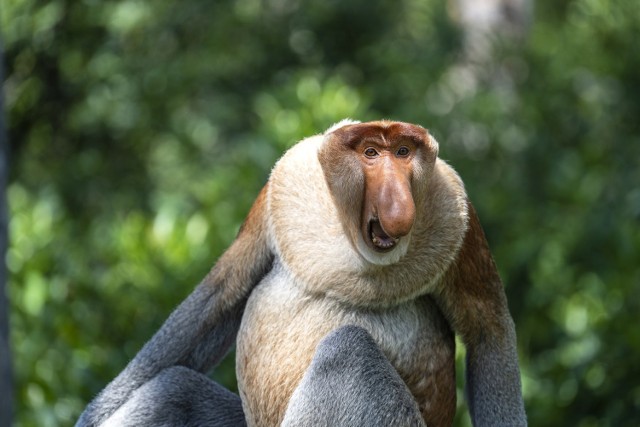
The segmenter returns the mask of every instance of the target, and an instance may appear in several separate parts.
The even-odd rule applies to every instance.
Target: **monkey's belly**
[[[326,299],[307,295],[286,274],[274,271],[255,290],[249,299],[238,336],[236,363],[239,389],[248,424],[255,426],[280,426],[291,395],[301,380],[313,357],[318,342],[331,331],[340,326],[349,324],[363,327],[369,332],[405,382],[419,404],[423,416],[429,426],[451,425],[455,411],[455,345],[453,335],[436,306],[428,297],[383,310],[358,309]]]

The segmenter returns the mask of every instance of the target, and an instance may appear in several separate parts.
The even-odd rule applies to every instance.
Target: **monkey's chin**
[[[398,262],[407,252],[409,244],[410,236],[405,236],[397,240],[393,247],[387,249],[383,252],[372,249],[365,241],[360,232],[358,235],[356,242],[357,251],[368,263],[376,265],[390,265]]]

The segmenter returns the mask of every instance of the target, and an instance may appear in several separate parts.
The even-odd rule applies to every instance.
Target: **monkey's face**
[[[371,263],[384,265],[397,262],[407,251],[416,220],[416,207],[421,205],[429,175],[432,171],[437,153],[437,144],[423,127],[404,123],[383,121],[348,125],[337,129],[327,135],[326,143],[319,156],[331,192],[338,205],[346,229],[359,253]]]

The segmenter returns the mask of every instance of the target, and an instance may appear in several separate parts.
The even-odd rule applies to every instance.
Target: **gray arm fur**
[[[197,373],[207,371],[222,359],[235,340],[247,299],[251,291],[272,267],[273,255],[269,248],[265,223],[266,185],[254,205],[234,242],[203,281],[184,302],[179,305],[159,330],[127,366],[88,406],[75,426],[97,426],[103,423],[131,398],[133,393],[167,369],[176,366],[183,366]]]
[[[527,421],[521,389],[520,375],[516,345],[515,329],[510,318],[505,320],[505,323],[510,323],[504,345],[500,346],[496,343],[482,342],[473,346],[467,346],[466,371],[466,391],[470,414],[475,427],[488,426],[527,426]]]
[[[474,208],[469,201],[469,227],[456,262],[448,272],[443,290],[435,297],[453,328],[461,337],[467,350],[466,371],[466,392],[471,416],[474,427],[495,426],[527,426],[527,421],[521,387],[515,326],[508,308],[506,295],[496,267],[490,252],[487,241]]]
[[[90,404],[75,426],[96,426],[101,424],[125,402],[129,399],[132,393],[163,370],[172,366],[185,366],[199,372],[205,372],[218,362],[226,353],[234,341],[241,320],[243,304],[235,307],[222,315],[214,325],[207,314],[216,308],[216,297],[213,287],[203,283],[174,311],[162,327],[127,366]]]

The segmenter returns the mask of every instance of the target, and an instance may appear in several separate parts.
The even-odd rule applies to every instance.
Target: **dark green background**
[[[389,118],[423,124],[439,139],[441,156],[458,169],[478,210],[503,278],[517,327],[524,395],[532,426],[636,426],[640,418],[640,48],[640,4],[635,0],[537,0],[525,37],[496,38],[491,54],[473,64],[465,55],[462,32],[445,2],[432,0],[371,1],[199,0],[167,1],[3,0],[1,9],[5,64],[4,94],[12,158],[8,193],[11,217],[8,255],[11,341],[13,347],[18,426],[70,426],[89,400],[126,365],[179,301],[191,291],[231,241],[274,162],[287,147],[345,117],[362,120]],[[232,359],[216,370],[215,378],[234,388]],[[468,425],[460,375],[459,415],[455,425]]]

